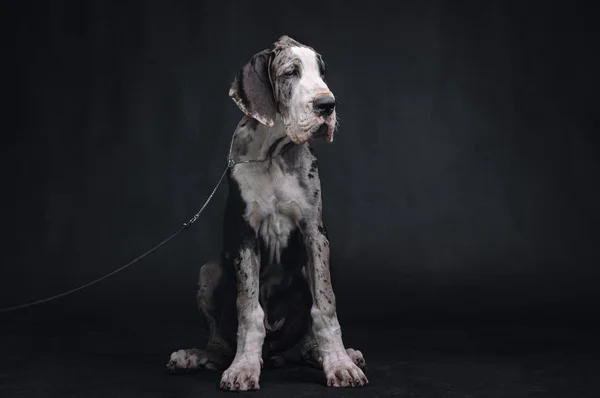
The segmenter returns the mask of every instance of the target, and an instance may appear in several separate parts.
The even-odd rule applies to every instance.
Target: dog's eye
[[[285,71],[284,71],[282,75],[286,77],[289,77],[298,76],[299,71],[298,70],[297,68],[291,68],[293,69],[289,69]]]

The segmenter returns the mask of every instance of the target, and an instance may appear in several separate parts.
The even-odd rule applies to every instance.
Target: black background
[[[7,58],[17,69],[4,77],[17,91],[7,98],[15,110],[8,115],[12,127],[5,130],[2,161],[3,195],[13,201],[5,210],[4,225],[12,239],[2,252],[0,302],[6,306],[54,294],[110,272],[172,233],[200,207],[225,167],[229,140],[241,113],[226,94],[236,71],[253,55],[285,33],[318,50],[327,62],[329,83],[339,102],[340,130],[333,145],[315,144],[321,163],[325,220],[331,235],[333,263],[341,312],[353,308],[349,316],[431,310],[458,312],[535,309],[570,302],[564,310],[572,313],[599,291],[600,141],[598,137],[596,35],[591,14],[576,4],[415,1],[373,5],[331,1],[302,5],[278,2],[159,2],[58,1],[45,3],[21,2],[15,9],[8,37],[16,54]],[[221,223],[227,187],[223,186],[193,228],[134,268],[77,297],[101,311],[109,299],[183,302],[193,301],[198,269],[203,262],[217,255],[221,242]]]
[[[38,299],[75,287],[114,270],[168,236],[199,209],[223,171],[231,135],[242,114],[227,94],[234,75],[249,58],[285,33],[321,52],[328,67],[328,82],[338,101],[340,129],[333,144],[315,143],[321,166],[325,222],[330,233],[339,314],[342,322],[380,320],[409,326],[421,322],[487,322],[537,319],[563,325],[596,319],[600,277],[600,147],[597,90],[597,19],[591,9],[578,2],[418,1],[352,3],[345,1],[294,2],[272,1],[56,1],[48,2],[25,1],[8,3],[3,13],[5,110],[1,163],[5,235],[0,272],[0,308]],[[119,314],[139,313],[150,324],[198,322],[194,298],[199,267],[220,250],[222,217],[227,188],[224,184],[194,227],[132,268],[80,293],[0,320],[87,316],[108,319]]]

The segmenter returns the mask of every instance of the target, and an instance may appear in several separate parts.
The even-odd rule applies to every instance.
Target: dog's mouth
[[[333,142],[336,124],[334,119],[327,120],[323,118],[319,118],[310,126],[306,130],[302,129],[292,130],[286,133],[294,144],[300,145],[305,143],[310,140],[315,140],[320,139],[328,143]]]
[[[334,130],[333,126],[326,122],[321,124],[315,132],[312,137],[314,139],[319,139],[319,138],[326,142],[332,142],[333,140],[333,130]]]

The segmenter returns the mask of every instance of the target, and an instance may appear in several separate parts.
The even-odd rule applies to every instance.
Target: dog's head
[[[325,65],[320,55],[312,48],[304,45],[287,36],[282,36],[270,48],[255,54],[247,64],[243,66],[232,84],[229,94],[240,109],[247,115],[268,126],[273,126],[278,114],[282,121],[287,135],[295,144],[301,144],[312,138],[321,138],[328,142],[332,142],[336,124],[335,99],[324,80],[325,76]]]

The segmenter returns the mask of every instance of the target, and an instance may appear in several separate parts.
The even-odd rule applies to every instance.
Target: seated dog
[[[363,370],[366,364],[360,351],[344,348],[330,276],[330,246],[322,218],[321,191],[317,159],[308,142],[312,139],[322,139],[332,143],[336,126],[335,98],[325,82],[325,65],[319,53],[287,36],[282,36],[271,47],[258,53],[240,70],[231,87],[229,94],[244,114],[234,133],[230,155],[234,160],[228,172],[229,190],[223,225],[223,246],[220,257],[203,265],[200,272],[197,302],[210,330],[206,350],[186,349],[173,352],[167,367],[172,370],[209,369],[227,368],[221,376],[220,389],[242,391],[259,389],[259,378],[264,361],[280,363],[282,353],[299,343],[303,360],[324,370],[328,386],[345,387],[360,387],[368,383]],[[252,159],[262,161],[247,163],[241,162]]]

